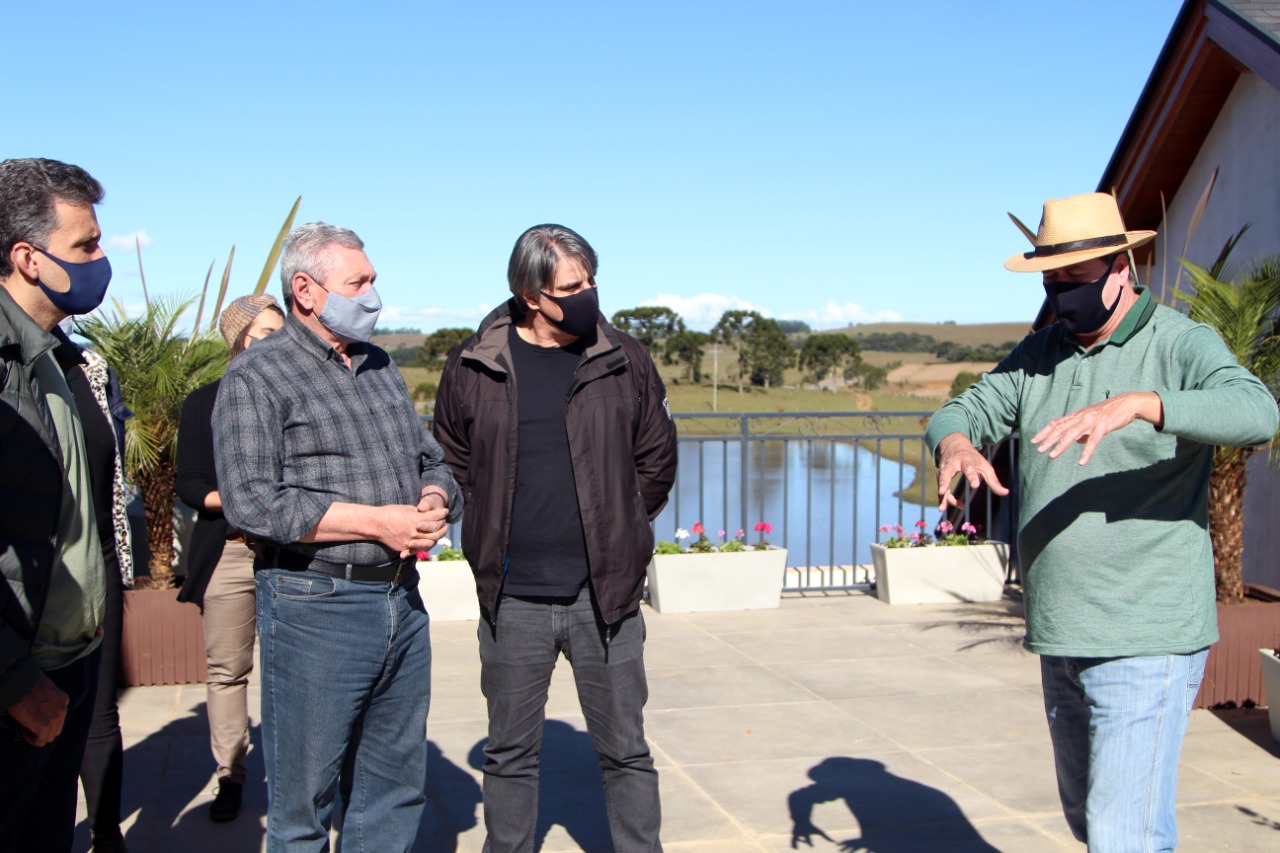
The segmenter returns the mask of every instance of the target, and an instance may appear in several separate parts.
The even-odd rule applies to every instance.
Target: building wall
[[[1280,255],[1280,143],[1280,92],[1253,73],[1245,73],[1237,83],[1181,187],[1170,197],[1166,193],[1167,213],[1156,242],[1155,264],[1144,277],[1156,294],[1171,299],[1191,216],[1215,167],[1219,169],[1211,199],[1184,257],[1205,267],[1213,263],[1226,240],[1246,223],[1253,223],[1232,254],[1233,261],[1246,263],[1267,254]],[[1280,473],[1269,467],[1264,453],[1251,460],[1245,506],[1245,580],[1280,588]],[[1177,288],[1186,290],[1188,286],[1184,275]],[[1146,263],[1139,249],[1138,263]]]

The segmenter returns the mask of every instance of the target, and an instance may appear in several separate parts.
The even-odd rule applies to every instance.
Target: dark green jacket
[[[0,711],[10,708],[35,686],[43,674],[32,656],[32,645],[44,606],[55,555],[63,475],[60,449],[48,409],[35,387],[34,363],[58,345],[58,340],[38,327],[20,308],[5,289],[0,286],[0,573],[5,583],[0,584]]]

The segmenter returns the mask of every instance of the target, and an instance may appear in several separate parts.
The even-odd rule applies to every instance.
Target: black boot
[[[210,819],[215,822],[229,822],[238,816],[242,804],[243,785],[225,778],[219,780],[219,786],[217,794],[210,808],[209,815]]]

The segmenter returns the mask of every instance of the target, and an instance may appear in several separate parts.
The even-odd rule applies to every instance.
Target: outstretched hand
[[[945,512],[948,506],[958,506],[959,502],[952,490],[953,482],[958,475],[962,475],[972,488],[977,488],[983,481],[994,494],[1003,496],[1009,494],[1009,490],[1001,483],[994,469],[984,455],[976,449],[965,434],[957,432],[948,435],[939,443],[938,492],[940,500],[939,509]]]
[[[1125,392],[1051,421],[1030,440],[1040,453],[1048,452],[1050,459],[1056,459],[1073,443],[1084,444],[1077,464],[1083,465],[1088,462],[1104,436],[1128,425],[1136,420],[1145,420],[1159,428],[1163,423],[1162,400],[1156,392]]]

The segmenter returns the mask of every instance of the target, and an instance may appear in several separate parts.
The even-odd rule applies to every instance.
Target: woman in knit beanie
[[[177,486],[180,499],[197,510],[197,520],[189,548],[188,573],[178,599],[199,604],[203,609],[207,666],[207,707],[213,755],[217,764],[218,790],[208,816],[219,823],[234,819],[239,812],[246,775],[244,760],[249,747],[247,684],[252,667],[255,636],[255,597],[252,553],[238,532],[227,528],[217,484],[212,431],[212,415],[219,381],[193,391],[183,405],[177,447]],[[254,342],[277,330],[284,324],[284,312],[270,295],[249,295],[234,300],[222,312],[218,324],[233,360]]]

